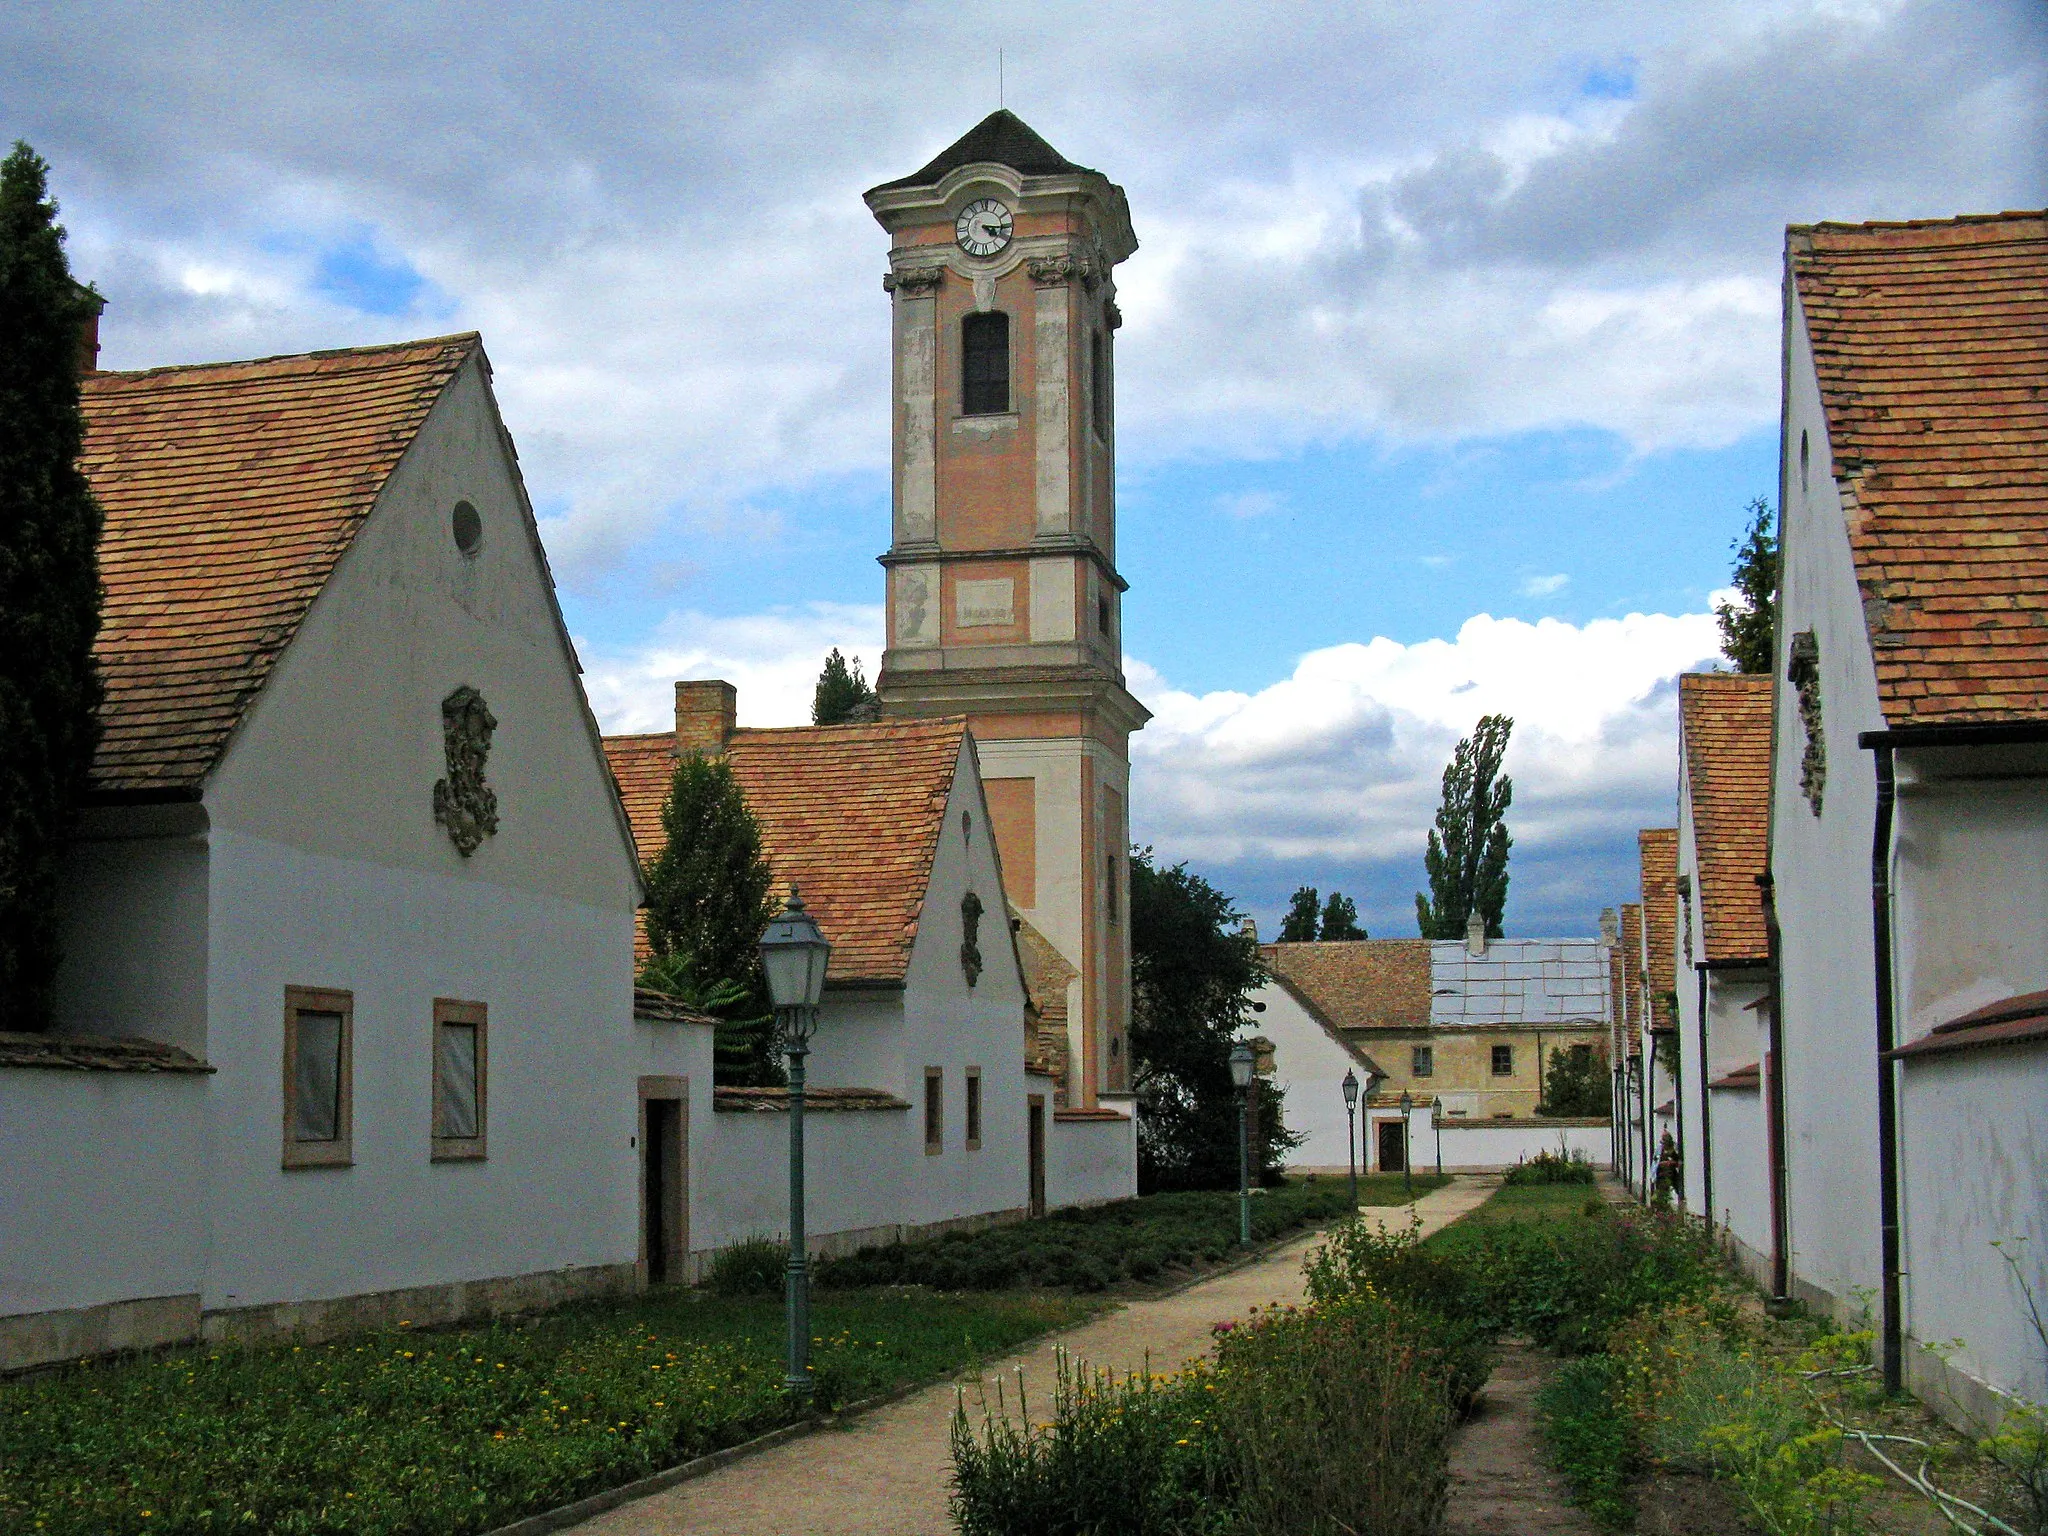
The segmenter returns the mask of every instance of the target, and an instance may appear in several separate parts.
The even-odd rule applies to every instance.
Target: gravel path
[[[1456,1433],[1450,1450],[1450,1495],[1443,1536],[1596,1536],[1597,1528],[1584,1513],[1570,1505],[1564,1481],[1547,1466],[1535,1421],[1534,1397],[1552,1363],[1528,1344],[1505,1344],[1472,1416]]]
[[[775,1447],[703,1477],[604,1514],[573,1529],[585,1536],[891,1536],[948,1536],[949,1431],[957,1384],[948,1381],[833,1429]],[[1035,1399],[1051,1385],[1056,1345],[1080,1360],[1121,1370],[1168,1370],[1208,1350],[1213,1323],[1242,1315],[1254,1306],[1302,1298],[1301,1259],[1316,1240],[1313,1234],[1289,1242],[1252,1265],[1199,1282],[1176,1293],[1135,1301],[1083,1326],[1049,1338],[986,1369],[982,1378],[1013,1390],[1019,1366]],[[1426,1235],[1471,1209],[1491,1194],[1497,1180],[1461,1178],[1415,1202]],[[1409,1206],[1372,1211],[1392,1226],[1406,1225]]]

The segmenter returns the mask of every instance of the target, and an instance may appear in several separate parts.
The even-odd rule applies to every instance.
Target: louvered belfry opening
[[[1001,414],[1010,411],[1010,355],[1009,316],[1000,310],[966,315],[962,325],[963,381],[962,410],[967,415]]]

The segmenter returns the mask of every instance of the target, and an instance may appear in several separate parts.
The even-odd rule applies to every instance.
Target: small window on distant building
[[[1415,1077],[1428,1077],[1433,1075],[1433,1046],[1413,1046],[1411,1053],[1411,1075]]]
[[[1010,352],[1008,315],[1000,311],[966,315],[962,324],[962,349],[963,369],[962,412],[967,415],[1001,414],[1010,411]]]
[[[969,1066],[966,1070],[964,1107],[965,1127],[965,1144],[968,1149],[979,1149],[982,1143],[982,1087],[981,1068]]]
[[[1512,1076],[1514,1071],[1513,1047],[1509,1045],[1494,1045],[1491,1050],[1491,1069],[1494,1076]]]
[[[465,556],[474,555],[480,546],[482,534],[481,518],[473,504],[465,499],[454,504],[451,519],[451,532],[458,551]]]
[[[283,1167],[349,1166],[352,1161],[352,994],[342,991],[291,987],[286,989],[283,1052]]]
[[[485,1004],[442,999],[434,1004],[434,1035],[432,1159],[438,1161],[483,1159],[486,1155],[487,1049]]]
[[[943,1068],[928,1066],[925,1070],[923,1107],[924,1129],[924,1150],[929,1155],[937,1155],[943,1151]]]

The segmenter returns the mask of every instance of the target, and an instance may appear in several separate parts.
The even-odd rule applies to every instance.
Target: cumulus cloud
[[[1570,578],[1568,574],[1557,573],[1545,575],[1533,575],[1524,579],[1520,589],[1524,596],[1535,598],[1551,597],[1561,592],[1569,585]]]
[[[836,647],[850,659],[861,658],[870,678],[879,665],[885,626],[881,606],[814,603],[801,607],[735,617],[713,617],[694,612],[674,612],[662,622],[648,642],[626,653],[595,652],[581,641],[585,688],[602,729],[608,733],[653,732],[674,726],[674,684],[677,680],[719,678],[735,684],[739,723],[746,725],[808,724],[813,691],[826,654]]]
[[[1223,872],[1254,910],[1276,909],[1293,883],[1350,883],[1371,914],[1412,925],[1404,904],[1420,878],[1420,854],[1451,748],[1486,713],[1507,713],[1517,721],[1506,765],[1516,784],[1512,827],[1517,840],[1510,913],[1540,926],[1588,932],[1599,907],[1630,896],[1635,830],[1670,823],[1676,788],[1676,675],[1717,664],[1718,636],[1711,614],[1635,615],[1584,624],[1473,616],[1454,637],[1404,645],[1381,637],[1303,655],[1290,676],[1254,693],[1185,693],[1140,664],[1132,664],[1132,687],[1156,714],[1133,742],[1133,813],[1137,836],[1172,857]]]

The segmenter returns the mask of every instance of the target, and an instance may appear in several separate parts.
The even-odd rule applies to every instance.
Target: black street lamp
[[[1409,1203],[1413,1203],[1411,1140],[1411,1112],[1414,1100],[1411,1092],[1404,1088],[1399,1101],[1402,1114],[1403,1131],[1402,1148],[1402,1166],[1406,1196]]]
[[[795,1404],[807,1404],[813,1391],[808,1362],[810,1340],[808,1318],[809,1285],[805,1215],[804,1146],[805,1059],[815,1029],[830,947],[792,885],[785,909],[769,922],[758,947],[789,1063],[790,1140],[789,1255],[786,1271],[787,1353],[785,1387]]]
[[[1251,1224],[1249,1200],[1249,1107],[1256,1062],[1255,1053],[1249,1044],[1241,1040],[1232,1049],[1229,1059],[1232,1080],[1239,1094],[1240,1243],[1248,1247],[1251,1241]]]
[[[1347,1070],[1341,1088],[1347,1114],[1347,1157],[1349,1161],[1350,1203],[1354,1214],[1358,1208],[1357,1185],[1357,1158],[1355,1146],[1355,1116],[1360,1087],[1355,1071]]]

